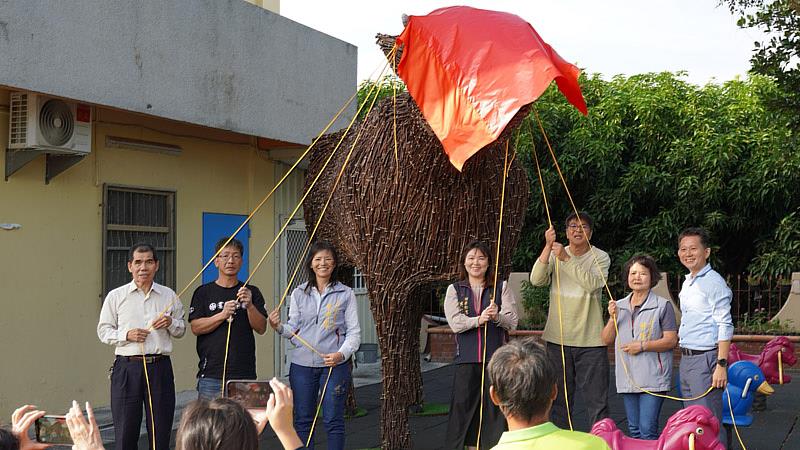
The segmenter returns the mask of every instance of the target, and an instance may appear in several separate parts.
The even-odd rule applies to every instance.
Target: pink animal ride
[[[607,418],[596,423],[591,429],[591,433],[600,437],[606,441],[612,450],[725,450],[724,445],[718,441],[719,422],[708,408],[700,405],[693,405],[678,411],[669,418],[661,435],[658,440],[643,440],[627,437],[617,427],[614,421]]]
[[[795,354],[795,349],[793,344],[786,336],[780,336],[774,338],[767,343],[762,351],[759,355],[754,355],[741,352],[735,344],[731,344],[728,359],[729,364],[742,360],[753,362],[761,369],[765,376],[768,383],[773,384],[783,384],[791,382],[791,376],[785,373],[786,368],[794,365],[797,361]]]

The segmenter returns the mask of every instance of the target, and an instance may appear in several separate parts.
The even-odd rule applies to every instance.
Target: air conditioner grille
[[[16,144],[23,146],[27,144],[28,120],[28,94],[14,93],[10,99],[10,111],[11,115],[10,120],[10,129],[9,142],[12,146]]]
[[[45,139],[48,145],[55,146],[63,146],[71,139],[74,131],[74,118],[70,106],[62,100],[52,99],[46,102],[41,108],[39,118],[39,124],[41,136]]]

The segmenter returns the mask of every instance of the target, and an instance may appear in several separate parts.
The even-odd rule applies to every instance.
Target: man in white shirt
[[[150,244],[135,244],[129,251],[127,267],[132,276],[131,282],[109,292],[103,304],[97,329],[98,336],[101,342],[114,346],[116,358],[111,370],[111,399],[112,415],[115,431],[115,448],[124,450],[137,449],[142,416],[142,403],[145,407],[147,416],[146,421],[150,445],[160,449],[168,449],[175,407],[175,390],[173,372],[169,355],[172,350],[171,337],[180,338],[185,332],[185,323],[183,317],[183,306],[172,289],[153,282],[159,265],[155,250]]]
[[[679,237],[678,257],[689,272],[686,276],[679,295],[682,318],[679,330],[679,343],[682,355],[679,368],[682,395],[686,398],[692,398],[703,394],[711,387],[715,388],[702,398],[684,402],[684,408],[697,403],[709,408],[722,423],[722,393],[727,383],[727,360],[734,329],[730,310],[732,294],[723,277],[712,269],[708,261],[711,252],[709,236],[703,228],[686,228]],[[720,426],[720,442],[726,442],[725,429]]]

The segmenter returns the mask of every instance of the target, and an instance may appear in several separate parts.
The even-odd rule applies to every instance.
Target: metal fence
[[[747,274],[730,274],[724,276],[732,292],[731,312],[735,325],[739,327],[748,320],[752,321],[755,317],[761,320],[770,320],[782,308],[788,297],[791,286],[791,277],[768,277],[760,278],[752,277]],[[678,295],[686,274],[667,274],[669,288],[673,298],[677,303],[681,302]]]

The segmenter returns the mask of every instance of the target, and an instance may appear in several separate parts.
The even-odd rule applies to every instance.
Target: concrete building
[[[201,281],[189,282],[209,256],[212,242],[242,222],[356,90],[356,47],[279,16],[279,1],[170,1],[76,0],[69,2],[30,0],[0,3],[0,142],[6,144],[1,164],[6,181],[0,183],[0,348],[0,417],[7,419],[14,407],[30,402],[53,413],[64,413],[72,398],[106,406],[109,402],[108,370],[113,360],[113,349],[98,342],[95,329],[105,292],[130,280],[125,265],[125,248],[137,240],[156,243],[162,266],[157,280],[179,291],[189,285],[181,300],[188,309],[192,291]],[[249,268],[255,265],[302,194],[303,172],[298,169],[254,217],[240,237],[247,243]],[[269,305],[280,294],[295,243],[289,233],[251,281],[262,289]],[[194,388],[197,365],[194,336],[189,333],[176,343],[173,359],[178,390]],[[271,331],[257,340],[259,376],[272,376],[280,359]],[[343,128],[356,111],[352,104],[330,130]],[[25,101],[35,116],[22,113],[12,101]],[[290,228],[298,239],[305,236],[300,223]],[[41,132],[26,142],[27,127]],[[217,276],[210,271],[202,277],[207,280]]]

